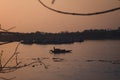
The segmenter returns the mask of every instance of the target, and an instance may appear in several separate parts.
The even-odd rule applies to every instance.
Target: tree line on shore
[[[41,44],[68,44],[76,42],[82,42],[86,40],[120,40],[120,27],[117,29],[111,30],[101,29],[97,29],[85,30],[81,32],[77,31],[78,32],[65,32],[55,33],[51,33],[39,32],[39,31],[28,33],[12,32],[2,32],[1,30],[0,35],[0,42],[20,42],[26,44],[34,44],[32,43]]]

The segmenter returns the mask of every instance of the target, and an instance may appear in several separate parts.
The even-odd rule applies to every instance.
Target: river
[[[20,68],[15,71],[6,73],[0,73],[0,80],[4,80],[3,78],[9,79],[11,78],[15,78],[12,80],[120,80],[120,41],[118,40],[97,40],[99,41],[94,40],[90,40],[80,43],[68,44],[60,45],[38,45],[34,44],[32,45],[28,45],[20,44],[20,45],[17,51],[19,52],[18,57],[18,61],[21,61],[24,65],[33,61],[33,60],[40,59],[41,59],[43,63],[47,66],[47,68],[42,64],[36,63],[32,65],[26,67]],[[12,43],[11,43],[3,45],[0,46],[0,50],[3,50],[2,63],[3,65],[13,53],[18,43],[16,42]],[[68,49],[72,50],[72,53],[60,54],[51,54],[50,55],[49,50],[53,49],[54,46],[57,48]],[[14,57],[13,60],[6,66],[10,66],[14,65]]]

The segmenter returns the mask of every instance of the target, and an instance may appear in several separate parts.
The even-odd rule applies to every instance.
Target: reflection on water
[[[20,52],[19,56],[18,57],[19,59],[22,63],[23,64],[34,61],[38,60],[38,58],[41,59],[44,64],[47,65],[48,68],[46,69],[41,65],[37,63],[38,64],[30,65],[30,66],[19,69],[13,72],[7,73],[0,73],[1,80],[3,78],[15,78],[12,80],[120,80],[120,48],[120,41],[115,40],[117,41],[115,41],[86,41],[82,43],[78,43],[63,45],[34,45],[36,44],[30,45],[25,45],[21,44],[19,47],[18,52]],[[17,44],[18,43],[11,43],[9,44],[1,45],[0,48],[0,50],[4,50],[3,58],[2,63],[4,63],[12,54]],[[53,49],[53,46],[60,48],[70,50],[68,49],[72,50],[72,53],[60,54],[51,54],[50,55],[49,50]]]

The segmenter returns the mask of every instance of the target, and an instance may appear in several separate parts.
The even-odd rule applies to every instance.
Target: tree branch
[[[41,0],[38,0],[41,5],[50,10],[55,12],[63,14],[72,15],[85,16],[90,16],[103,14],[112,12],[120,10],[120,7],[118,7],[114,8],[101,11],[88,13],[76,13],[63,11],[52,8],[43,3]],[[52,2],[54,5],[55,0],[53,0]]]

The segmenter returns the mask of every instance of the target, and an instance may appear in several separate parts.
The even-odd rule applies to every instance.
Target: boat
[[[50,53],[58,54],[61,53],[71,53],[72,50],[68,50],[56,48],[54,46],[53,50],[50,50]]]

